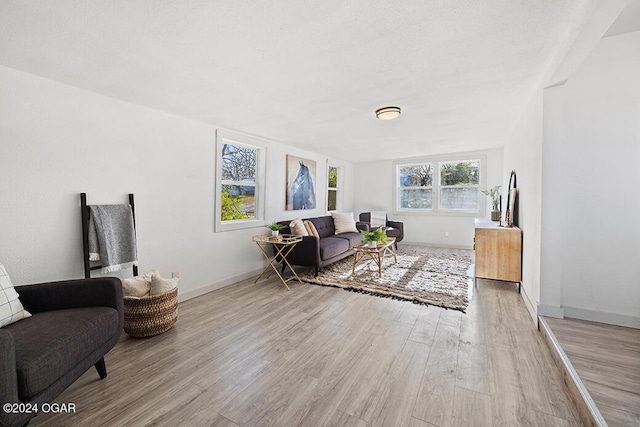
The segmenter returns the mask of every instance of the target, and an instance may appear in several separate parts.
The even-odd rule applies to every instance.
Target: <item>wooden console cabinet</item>
[[[522,231],[517,227],[508,228],[499,226],[497,222],[479,219],[475,219],[475,228],[474,244],[475,256],[475,278],[484,278],[518,283],[519,293],[522,277]]]

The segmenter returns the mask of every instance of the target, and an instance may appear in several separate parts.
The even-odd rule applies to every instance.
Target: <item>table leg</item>
[[[267,260],[268,261],[268,265],[264,268],[260,275],[258,276],[254,282],[255,283],[257,283],[267,271],[269,274],[265,277],[267,278],[270,276],[271,272],[269,269],[271,265],[271,258],[265,251],[262,246],[259,242],[255,242],[260,249],[263,255]]]
[[[290,245],[289,247],[288,245],[286,252],[284,252],[285,247],[284,246],[278,250],[277,254],[279,254],[282,258],[283,263],[287,266],[288,266],[293,275],[293,279],[294,278],[300,283],[302,283],[301,280],[297,274],[295,270],[288,261],[286,257],[291,251],[293,249],[294,245]],[[285,286],[289,287],[286,284],[286,279],[285,282]],[[283,272],[284,274],[284,270],[283,268]]]
[[[352,268],[352,275],[355,274],[355,267],[357,263],[361,257],[358,256],[362,253],[360,252],[355,252],[354,256],[354,260]]]
[[[376,260],[378,267],[378,273],[380,279],[381,277],[381,271],[382,263],[384,256],[385,252],[386,254],[386,249],[383,251],[378,251],[376,255],[377,255],[377,260]]]
[[[266,260],[268,261],[268,264],[262,272],[253,283],[257,283],[268,271],[267,279],[269,277],[272,271],[276,273],[280,280],[289,291],[290,289],[287,283],[290,280],[294,278],[300,283],[302,283],[296,272],[286,258],[286,257],[295,245],[273,245],[274,249],[274,255],[270,256],[265,250],[261,242],[256,242]],[[288,266],[294,276],[289,279],[285,279],[278,269],[280,265]],[[280,256],[281,261],[277,261]],[[284,267],[282,272],[284,274]]]
[[[394,257],[394,262],[397,263],[397,255],[396,248],[393,244],[392,246],[391,244],[390,249]]]

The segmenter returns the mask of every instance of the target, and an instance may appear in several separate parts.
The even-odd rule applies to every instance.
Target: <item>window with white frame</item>
[[[251,137],[224,131],[217,131],[216,148],[217,148],[215,230],[224,231],[261,226],[264,225],[265,163],[266,165],[266,143]]]
[[[397,209],[400,211],[404,210],[421,211],[428,211],[433,209],[433,163],[414,163],[397,165]]]
[[[480,196],[481,184],[481,178],[483,162],[481,158],[469,159],[460,159],[440,157],[399,161],[394,162],[396,177],[395,211],[399,213],[416,213],[443,212],[466,214],[476,214],[481,211],[483,200]]]
[[[327,211],[336,211],[338,208],[339,176],[340,172],[338,167],[329,165],[327,171]]]
[[[479,212],[480,176],[480,160],[472,160],[470,161],[448,161],[440,163],[439,200],[439,204],[440,210]]]

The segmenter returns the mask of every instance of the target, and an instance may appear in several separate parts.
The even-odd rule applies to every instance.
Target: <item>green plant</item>
[[[489,190],[482,190],[482,193],[492,198],[492,210],[494,211],[498,211],[499,209],[499,199],[500,195],[499,190],[501,186],[495,186]]]
[[[282,228],[286,228],[282,225],[277,223],[278,222],[273,222],[273,223],[266,225],[266,227],[273,231],[278,231],[284,229]]]
[[[221,195],[221,220],[223,221],[239,219],[245,219],[250,217],[242,211],[242,200],[230,196],[228,192],[223,191]]]
[[[373,231],[361,231],[362,237],[362,243],[377,242],[386,243],[387,239],[386,233],[384,229],[381,227]]]

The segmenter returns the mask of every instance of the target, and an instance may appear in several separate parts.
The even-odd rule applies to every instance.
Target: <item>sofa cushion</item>
[[[360,232],[352,232],[348,233],[342,233],[335,236],[335,237],[344,239],[348,241],[349,242],[349,246],[350,248],[361,244],[363,236]]]
[[[350,248],[349,241],[346,239],[341,238],[336,236],[337,237],[327,237],[320,239],[319,243],[320,247],[320,257],[322,260],[326,260],[335,256],[342,254]]]
[[[331,215],[334,222],[335,234],[340,234],[350,232],[357,232],[356,224],[354,219],[353,212],[342,213],[340,212],[331,212]]]
[[[306,229],[309,236],[318,237],[319,239],[319,235],[313,223],[309,220],[305,220],[304,223],[304,225]]]
[[[314,225],[317,231],[320,238],[323,238],[335,235],[335,228],[333,218],[330,216],[322,216],[324,217],[308,218]]]
[[[64,375],[103,344],[113,337],[113,331],[119,327],[119,313],[112,307],[89,307],[68,309],[43,312],[5,327],[13,336],[15,348],[19,398],[24,401],[41,392]]]
[[[301,219],[297,218],[292,221],[289,225],[290,230],[292,235],[306,236],[310,235],[305,225]]]
[[[17,321],[32,316],[29,312],[25,310],[22,304],[10,278],[4,266],[0,264],[0,327],[10,324]]]

